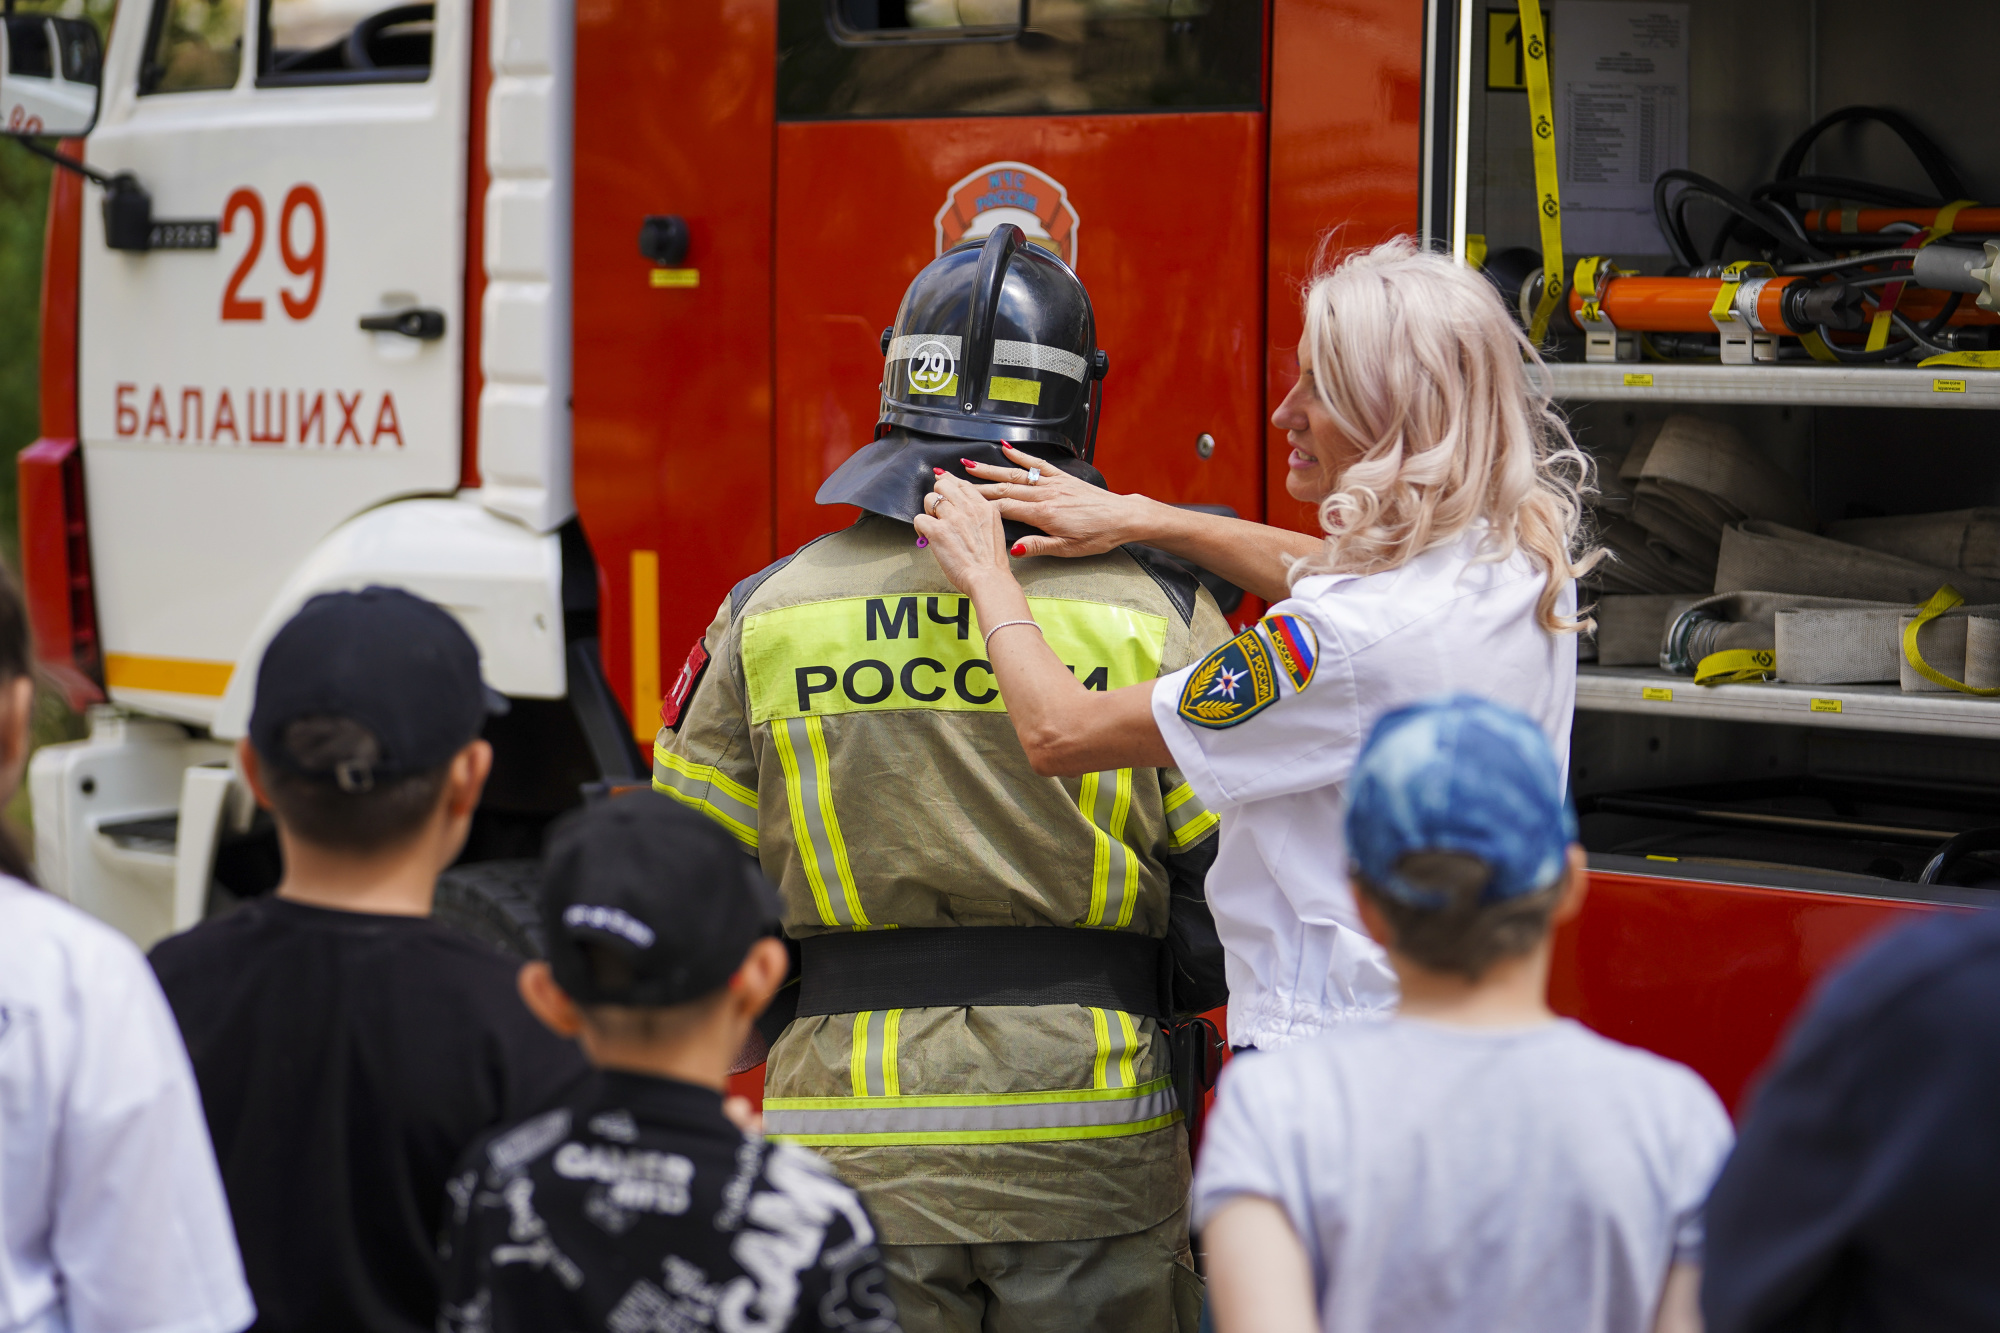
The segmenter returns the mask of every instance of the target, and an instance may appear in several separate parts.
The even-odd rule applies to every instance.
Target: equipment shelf
[[[1896,685],[1803,685],[1778,682],[1697,686],[1691,678],[1651,668],[1609,668],[1580,663],[1576,696],[1577,710],[1686,717],[1857,730],[2000,739],[2000,700],[1941,693],[1905,693]]]
[[[1671,402],[1708,402],[1951,409],[2000,409],[2000,371],[1947,367],[1851,367],[1796,364],[1731,365],[1619,362],[1615,363],[1550,363],[1547,388],[1559,400],[1609,400]]]

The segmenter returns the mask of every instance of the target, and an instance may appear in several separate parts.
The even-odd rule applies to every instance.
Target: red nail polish
[[[977,465],[974,461],[966,458],[961,458],[960,460],[961,464],[969,468]]]
[[[1020,557],[1025,555],[1025,543],[1018,542],[1009,550],[1013,556]]]
[[[945,470],[941,468],[934,468],[933,470],[935,475],[941,476],[945,475]]]

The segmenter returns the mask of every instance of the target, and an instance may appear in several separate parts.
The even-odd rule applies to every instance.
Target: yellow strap
[[[1865,350],[1872,353],[1880,350],[1886,346],[1891,326],[1891,310],[1887,308],[1878,309],[1871,323],[1869,332],[1865,345]]]
[[[2000,351],[1961,351],[1930,357],[1919,363],[1920,367],[1944,366],[1991,370],[2000,368]]]
[[[1945,584],[1918,610],[1916,618],[1903,630],[1902,645],[1905,658],[1917,673],[1930,682],[1964,694],[1985,697],[2000,696],[2000,688],[1985,688],[1973,687],[1949,677],[1931,667],[1922,657],[1918,645],[1918,636],[1923,627],[1947,611],[1963,603],[1963,596],[1951,585]]]
[[[1931,227],[1926,230],[1925,236],[1918,248],[1923,248],[1949,234],[1954,228],[1957,215],[1967,207],[1977,207],[1976,201],[1962,199],[1953,202],[1939,210]]]
[[[1594,323],[1602,318],[1600,307],[1602,292],[1600,285],[1600,272],[1603,285],[1608,287],[1609,281],[1621,271],[1605,256],[1588,256],[1578,261],[1574,277],[1574,285],[1582,300],[1579,318],[1586,323]]]
[[[1519,17],[1525,62],[1525,76],[1530,114],[1544,277],[1543,289],[1529,328],[1530,340],[1540,345],[1562,296],[1565,268],[1562,245],[1558,170],[1545,29],[1539,0],[1521,0]]]
[[[1469,233],[1466,238],[1466,263],[1475,270],[1483,269],[1488,253],[1488,244],[1485,234]]]
[[[1800,341],[1814,360],[1826,363],[1837,363],[1838,359],[1815,329],[1801,335]]]
[[[1709,686],[1730,683],[1748,683],[1776,679],[1775,654],[1768,650],[1749,650],[1739,649],[1716,652],[1702,658],[1697,666],[1694,682],[1698,685]]]
[[[1719,321],[1734,321],[1738,318],[1732,308],[1742,281],[1754,270],[1762,270],[1765,275],[1775,274],[1775,270],[1769,264],[1758,261],[1737,261],[1727,266],[1722,275],[1722,282],[1710,311],[1712,319]]]

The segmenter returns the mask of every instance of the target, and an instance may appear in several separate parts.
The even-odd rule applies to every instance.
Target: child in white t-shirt
[[[1280,1052],[1242,1057],[1228,1067],[1195,1177],[1194,1218],[1203,1235],[1219,1333],[1464,1333],[1515,1330],[1614,1333],[1697,1330],[1702,1205],[1733,1139],[1717,1096],[1686,1067],[1600,1037],[1547,1009],[1550,927],[1580,908],[1585,864],[1557,765],[1538,726],[1514,710],[1461,694],[1390,712],[1375,727],[1350,778],[1346,833],[1362,920],[1388,952],[1403,991],[1396,1018],[1355,1024]]]

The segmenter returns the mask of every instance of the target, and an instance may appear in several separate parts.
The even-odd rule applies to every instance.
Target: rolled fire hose
[[[1658,662],[1664,633],[1681,612],[1702,599],[1696,595],[1671,593],[1635,595],[1606,594],[1597,598],[1592,614],[1596,622],[1597,662],[1603,666],[1652,666]]]
[[[1959,570],[1983,578],[2000,579],[2000,508],[1976,508],[1949,512],[1837,521],[1827,526],[1827,537],[1936,567]]]
[[[1739,590],[1714,596],[1685,607],[1666,628],[1657,663],[1662,669],[1703,679],[1699,668],[1717,655],[1736,652],[1776,654],[1764,675],[1799,683],[1857,683],[1894,680],[1897,676],[1896,636],[1898,617],[1911,612],[1911,603]],[[1814,614],[1818,619],[1789,624],[1787,615]]]
[[[1983,578],[1960,570],[1917,562],[1897,555],[1855,546],[1765,520],[1753,520],[1729,526],[1723,533],[1714,586],[1717,592],[1758,591],[1900,603],[1907,608],[1920,606],[1942,586],[1950,583],[1965,597],[1981,603],[2000,602],[2000,580]]]

